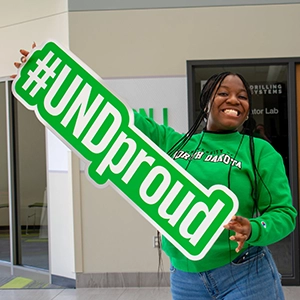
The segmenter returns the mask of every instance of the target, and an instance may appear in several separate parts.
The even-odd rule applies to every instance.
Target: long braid
[[[229,75],[233,75],[239,77],[243,83],[246,89],[249,102],[249,113],[248,120],[244,123],[242,133],[243,134],[249,135],[249,144],[251,160],[254,177],[254,183],[252,187],[252,195],[254,203],[253,206],[253,216],[258,215],[258,179],[262,182],[263,186],[267,189],[270,197],[270,204],[271,206],[272,199],[271,195],[267,187],[264,183],[260,175],[255,162],[255,148],[253,134],[254,126],[255,122],[252,113],[252,93],[249,85],[242,75],[236,73],[228,72],[224,72],[212,76],[208,79],[200,93],[199,102],[200,106],[200,110],[199,114],[194,123],[184,136],[179,140],[169,149],[167,153],[170,157],[174,156],[176,152],[182,150],[189,141],[192,136],[196,133],[200,126],[206,118],[213,103],[215,96],[214,92],[216,93],[219,87],[225,78]],[[161,270],[162,263],[161,246],[159,241],[159,247],[158,251],[159,255],[159,265],[158,269]],[[228,185],[230,188],[230,179],[231,167],[228,174]],[[161,238],[160,233],[157,230],[157,236],[160,242]],[[241,145],[239,145],[236,155],[237,155]]]

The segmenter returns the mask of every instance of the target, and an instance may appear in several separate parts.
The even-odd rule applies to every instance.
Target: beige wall
[[[0,38],[1,42],[0,71],[0,77],[8,76],[16,72],[12,62],[18,61],[20,57],[19,52],[21,48],[29,49],[34,41],[39,44],[50,38],[56,39],[64,45],[68,47],[68,23],[67,0],[31,0],[27,1],[19,0],[14,0],[10,1],[2,1],[0,12]]]
[[[246,6],[230,7],[139,10],[79,12],[70,13],[70,49],[102,77],[151,76],[180,75],[186,74],[186,60],[197,59],[280,57],[300,56],[300,41],[297,36],[300,25],[300,4],[289,5]]]
[[[153,248],[152,237],[156,234],[156,230],[129,204],[110,187],[100,191],[89,182],[83,173],[81,177],[82,201],[82,221],[83,243],[83,253],[84,257],[83,264],[83,272],[87,273],[110,272],[153,272],[157,271],[158,261],[157,249]]]
[[[252,6],[200,8],[139,10],[76,12],[70,13],[70,49],[103,78],[134,77],[159,77],[186,76],[186,60],[285,57],[300,56],[300,41],[297,37],[300,26],[300,5],[269,5],[267,6]],[[147,222],[124,200],[110,188],[102,190],[96,189],[82,174],[81,178],[82,212],[82,233],[83,245],[82,268],[83,272],[155,272],[157,268],[157,252],[151,245],[155,229]],[[165,256],[165,271],[168,271],[168,262]]]

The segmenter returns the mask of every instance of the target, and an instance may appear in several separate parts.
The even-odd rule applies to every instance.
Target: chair
[[[5,203],[0,203],[0,209],[4,208],[8,208],[9,207],[8,202],[8,193],[9,192],[5,191],[0,190],[0,202],[4,202]]]
[[[33,228],[35,228],[36,220],[36,209],[39,208],[43,209],[43,208],[47,209],[47,201],[46,190],[45,188],[44,195],[44,201],[42,202],[36,202],[28,205],[28,211],[26,223],[26,236],[28,233],[29,220],[32,216],[33,218]],[[34,209],[34,211],[32,214],[32,209]],[[42,211],[42,216],[44,216],[43,212]]]

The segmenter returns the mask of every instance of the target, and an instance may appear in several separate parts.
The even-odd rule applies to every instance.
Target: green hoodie
[[[260,216],[253,218],[254,207],[253,190],[255,179],[251,159],[249,137],[238,132],[224,133],[203,132],[193,135],[183,149],[175,154],[172,158],[204,186],[208,188],[216,184],[222,184],[234,192],[239,201],[239,207],[237,215],[249,218],[252,228],[252,233],[244,248],[250,246],[264,246],[272,244],[282,239],[295,229],[297,211],[292,205],[291,193],[282,158],[267,141],[254,137],[255,163],[261,177],[257,176],[258,188],[258,205]],[[235,233],[224,230],[204,258],[198,261],[192,261],[185,257],[173,244],[163,237],[162,247],[166,254],[170,257],[171,263],[177,269],[188,272],[201,272],[213,269],[227,264],[239,255],[235,250],[237,243],[229,240],[229,236]],[[152,120],[135,113],[135,126],[138,128],[163,150],[167,152],[183,135],[173,130],[172,128],[157,124]]]

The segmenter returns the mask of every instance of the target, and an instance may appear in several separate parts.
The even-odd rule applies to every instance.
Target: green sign
[[[69,51],[51,40],[32,52],[13,83],[13,92],[15,97],[29,109],[34,111],[41,122],[78,154],[80,158],[85,160],[88,166],[86,171],[89,179],[100,188],[110,184],[138,211],[188,258],[192,260],[199,260],[204,257],[223,230],[223,225],[229,222],[231,218],[237,211],[238,203],[236,196],[224,186],[216,185],[208,189],[204,187],[160,149],[146,136],[134,126],[133,111],[104,86],[101,78]]]

